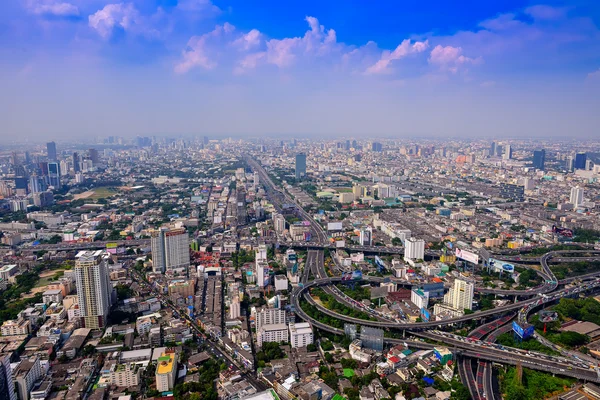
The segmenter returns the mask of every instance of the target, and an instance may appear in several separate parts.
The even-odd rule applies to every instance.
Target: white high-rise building
[[[456,279],[454,282],[452,287],[448,293],[444,297],[444,303],[458,310],[462,310],[466,309],[471,310],[473,301],[474,291],[474,284],[470,282],[460,279]]]
[[[281,234],[284,232],[285,228],[286,221],[283,215],[282,215],[278,213],[273,213],[272,218],[275,230],[277,234]]]
[[[111,300],[112,286],[110,282],[108,265],[109,253],[99,250],[97,251],[83,251],[77,254],[74,271],[75,270],[76,284],[80,313],[80,323],[82,327],[93,329],[100,329],[106,326],[107,318],[111,304]]]
[[[15,390],[15,386],[11,370],[10,359],[10,354],[8,355],[0,355],[0,398],[10,400],[17,400],[17,394]]]
[[[257,261],[256,264],[256,283],[259,288],[261,288],[265,286],[265,270],[268,266],[267,262],[263,261]]]
[[[411,292],[411,302],[419,309],[426,308],[424,309],[428,308],[429,294],[429,292],[424,292],[420,289],[413,289]]]
[[[230,305],[229,315],[230,319],[235,319],[239,318],[241,314],[239,297],[235,296]]]
[[[153,272],[158,273],[164,273],[167,271],[188,268],[190,264],[189,243],[189,239],[187,231],[183,228],[173,229],[161,228],[157,231],[153,232],[151,240]]]
[[[255,319],[255,324],[257,332],[263,325],[286,324],[286,311],[282,309],[276,308],[264,308],[257,311]]]
[[[425,243],[423,239],[419,239],[412,237],[405,240],[405,249],[404,258],[414,260],[423,260],[424,258]]]
[[[576,207],[582,204],[583,203],[584,189],[578,186],[575,187],[571,189],[570,198],[570,203],[574,205]]]
[[[369,225],[369,227],[363,228],[360,231],[359,239],[360,243],[360,245],[367,246],[371,246],[372,244],[372,229]]]
[[[266,262],[268,257],[267,254],[268,254],[266,245],[262,244],[263,245],[259,245],[255,252],[255,262]]]
[[[308,345],[313,343],[313,332],[311,327],[309,323],[304,322],[302,323],[290,323],[289,328],[289,337],[292,348],[297,348],[304,347]]]
[[[266,342],[275,342],[279,343],[284,342],[288,342],[288,338],[289,334],[287,324],[270,324],[262,326],[260,329],[257,329],[257,343],[259,347],[262,347],[262,344]]]

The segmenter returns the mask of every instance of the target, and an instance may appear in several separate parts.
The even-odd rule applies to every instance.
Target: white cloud
[[[256,29],[252,29],[252,30],[242,36],[234,41],[234,45],[238,47],[243,50],[247,51],[260,45],[262,38],[261,32]]]
[[[196,67],[200,67],[207,70],[215,68],[218,64],[216,58],[217,58],[216,49],[224,43],[226,37],[231,35],[234,31],[236,27],[226,22],[225,24],[216,26],[214,30],[199,36],[194,36],[189,40],[186,48],[182,54],[183,60],[175,66],[175,72],[179,74],[185,73]]]
[[[385,50],[379,60],[374,64],[367,68],[366,73],[369,74],[378,74],[390,72],[389,66],[393,60],[398,60],[410,54],[419,53],[424,51],[428,48],[429,44],[427,40],[423,42],[416,42],[411,44],[411,40],[407,39],[398,45],[394,51]]]
[[[190,12],[201,12],[209,15],[216,13],[220,13],[221,10],[209,0],[179,0],[177,4],[177,8],[183,11]]]
[[[440,67],[440,69],[454,73],[458,71],[460,67],[469,64],[478,64],[482,62],[481,58],[474,59],[463,55],[463,51],[461,47],[445,46],[438,45],[430,52],[429,63]]]
[[[102,38],[107,39],[111,37],[117,28],[136,34],[151,36],[157,36],[158,32],[154,29],[150,27],[146,19],[140,15],[139,11],[135,7],[133,3],[118,3],[114,4],[109,4],[88,17],[88,25],[98,33]]]
[[[42,15],[60,17],[75,17],[79,15],[79,10],[77,6],[70,3],[51,0],[28,0],[25,4],[26,9],[31,13],[38,15]]]
[[[600,67],[599,69],[593,72],[588,73],[587,78],[589,79],[600,80]]]

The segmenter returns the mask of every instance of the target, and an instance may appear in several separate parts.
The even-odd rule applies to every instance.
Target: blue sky
[[[61,139],[108,135],[195,135],[259,137],[265,135],[384,137],[565,137],[600,138],[600,1],[591,0],[501,1],[350,1],[340,2],[306,1],[276,2],[272,1],[146,0],[116,1],[98,0],[10,0],[0,5],[0,130],[3,141]]]

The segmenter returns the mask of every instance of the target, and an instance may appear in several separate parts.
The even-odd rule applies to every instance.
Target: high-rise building
[[[151,243],[153,268],[153,272],[158,273],[164,273],[167,271],[182,269],[186,269],[190,266],[189,239],[187,232],[184,228],[173,229],[161,228],[152,234]]]
[[[47,145],[47,155],[48,161],[57,161],[57,156],[56,143],[54,142],[48,142]]]
[[[577,207],[583,203],[584,189],[578,186],[571,188],[570,199],[570,203]]]
[[[307,166],[306,161],[306,154],[304,153],[299,153],[296,155],[295,164],[295,176],[296,180],[300,180],[306,177],[306,170]]]
[[[80,172],[80,158],[78,153],[76,152],[74,152],[72,156],[73,168],[73,170],[75,173]]]
[[[574,169],[584,169],[586,168],[587,154],[585,153],[577,153],[574,160]]]
[[[369,227],[362,228],[360,231],[359,238],[360,245],[367,246],[371,246],[372,244],[372,229],[369,225]]]
[[[414,260],[424,260],[424,255],[425,243],[423,239],[419,239],[412,237],[405,240],[405,249],[404,258]]]
[[[455,309],[459,310],[472,309],[473,298],[474,294],[474,284],[470,282],[460,279],[456,279],[454,282],[452,287],[448,293],[444,297],[444,303],[450,306]]]
[[[38,193],[43,191],[47,188],[46,187],[44,180],[40,177],[36,175],[32,175],[29,180],[29,184],[31,193]]]
[[[155,375],[156,383],[156,389],[160,392],[167,392],[173,389],[177,375],[177,357],[173,349],[166,349],[158,359]]]
[[[47,207],[53,204],[54,202],[54,197],[52,192],[50,191],[43,191],[41,192],[33,193],[33,202],[35,206],[42,208]]]
[[[290,345],[294,348],[301,348],[313,343],[313,332],[311,327],[309,323],[304,322],[302,323],[290,323],[289,327],[289,331]]]
[[[60,166],[58,162],[51,162],[49,163],[48,164],[48,175],[49,185],[54,187],[56,189],[60,189],[61,185],[61,171]]]
[[[543,149],[539,150],[535,150],[533,153],[533,167],[536,168],[540,170],[544,170],[545,158],[545,151],[546,150]]]
[[[512,159],[512,149],[511,145],[505,145],[504,148],[503,159],[508,160]]]
[[[275,308],[262,308],[256,312],[255,320],[256,330],[258,331],[262,326],[266,325],[285,324],[287,315],[285,309]]]
[[[13,376],[19,400],[28,400],[31,398],[30,394],[35,384],[43,375],[41,364],[38,356],[34,356],[28,359],[22,360],[13,372]]]
[[[372,142],[371,146],[371,150],[374,152],[382,152],[382,144],[378,142]]]
[[[206,136],[204,136],[203,139],[203,144],[205,145],[209,144],[209,138]]]
[[[490,151],[490,156],[495,156],[496,152],[496,142],[491,142]]]
[[[80,326],[92,329],[100,329],[106,326],[108,314],[111,304],[111,299],[112,287],[110,282],[108,265],[109,253],[99,250],[97,251],[82,251],[76,255],[75,270],[76,285],[79,304],[80,320]]]
[[[574,169],[575,164],[575,160],[572,156],[568,156],[566,160],[566,164],[565,167],[568,172],[572,172]]]
[[[99,154],[97,149],[91,148],[88,151],[89,158],[92,162],[93,166],[95,166],[99,164]]]
[[[259,288],[263,288],[265,285],[265,271],[267,267],[268,269],[268,263],[265,261],[256,261],[255,265],[256,267],[256,283]]]
[[[10,363],[10,355],[0,355],[0,398],[10,400],[17,400],[17,394],[15,391],[15,385],[13,379]]]

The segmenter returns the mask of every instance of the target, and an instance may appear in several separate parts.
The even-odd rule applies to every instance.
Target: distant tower
[[[575,157],[574,164],[574,169],[584,169],[586,168],[587,154],[585,153],[577,153]]]
[[[508,160],[512,159],[512,150],[511,145],[506,145],[504,148],[504,150],[503,159]]]
[[[89,157],[92,162],[92,165],[95,166],[99,164],[99,154],[97,149],[91,148],[88,151]]]
[[[295,176],[296,180],[300,180],[304,178],[306,175],[306,154],[304,153],[299,153],[296,155],[295,166]]]
[[[48,142],[47,145],[47,153],[48,161],[57,161],[57,156],[56,143],[54,142]]]
[[[153,272],[158,273],[164,273],[167,271],[177,269],[186,268],[190,267],[189,240],[188,232],[183,228],[169,230],[168,228],[161,228],[152,234],[151,243],[153,267]]]
[[[545,151],[546,150],[543,149],[539,150],[535,150],[533,153],[533,167],[540,170],[544,171],[545,157]]]
[[[570,199],[570,203],[577,207],[583,203],[584,189],[578,186],[575,187],[571,189]]]

